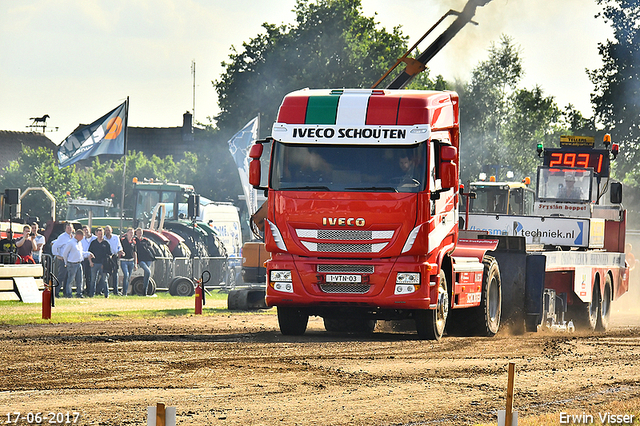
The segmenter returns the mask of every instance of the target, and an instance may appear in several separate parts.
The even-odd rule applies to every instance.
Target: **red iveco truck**
[[[321,316],[328,331],[370,332],[376,320],[413,319],[420,338],[440,339],[446,329],[482,335],[494,335],[500,326],[503,294],[522,293],[515,310],[509,305],[507,315],[524,315],[524,277],[515,291],[510,278],[503,283],[497,257],[486,253],[498,247],[497,239],[464,239],[459,237],[458,222],[459,186],[458,176],[460,139],[458,95],[454,92],[364,89],[312,90],[305,89],[288,94],[283,100],[270,138],[256,143],[251,149],[250,180],[254,187],[268,191],[265,244],[272,257],[267,263],[266,305],[277,306],[280,330],[283,334],[298,335],[305,333],[310,315]],[[261,185],[261,158],[265,144],[271,145],[268,183]],[[521,258],[527,256],[522,243]]]

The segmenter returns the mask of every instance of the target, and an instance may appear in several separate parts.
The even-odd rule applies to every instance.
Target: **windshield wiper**
[[[290,187],[280,188],[280,190],[323,190],[330,191],[329,187],[325,186],[301,186],[297,187]]]
[[[362,187],[364,188],[356,187],[346,187],[345,190],[367,191],[389,191],[398,192],[396,188],[394,187]]]

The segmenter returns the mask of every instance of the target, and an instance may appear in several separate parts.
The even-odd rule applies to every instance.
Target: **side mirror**
[[[198,217],[200,214],[200,195],[196,194],[190,194],[188,198],[188,216],[190,219],[194,219]]]
[[[253,145],[252,145],[249,152],[249,157],[252,159],[260,159],[261,156],[263,152],[263,147],[262,143],[257,143]]]
[[[249,158],[251,158],[251,161],[249,165],[249,183],[256,189],[265,190],[265,196],[266,194],[267,187],[261,187],[261,158],[264,149],[264,145],[272,142],[274,138],[268,137],[267,139],[261,140],[256,141],[251,147],[249,151]]]
[[[457,148],[453,146],[449,145],[443,145],[440,150],[440,160],[444,162],[449,161],[455,161],[457,158]]]
[[[264,148],[263,143],[267,143],[271,140],[266,140],[264,141],[258,141],[252,145],[249,151],[249,158],[251,158],[251,161],[249,165],[249,182],[254,188],[259,189],[265,189],[260,186],[261,182],[261,161],[260,159],[263,153]]]
[[[261,163],[259,158],[255,158],[250,161],[249,167],[249,183],[254,187],[259,188],[261,181]]]
[[[442,189],[446,189],[455,188],[458,183],[458,170],[455,162],[458,156],[457,148],[450,145],[442,145],[440,148],[440,167],[439,174],[440,176]]]
[[[458,176],[456,164],[452,162],[442,162],[440,165],[440,173],[441,185],[443,189],[447,189],[455,187],[458,181]]]
[[[618,182],[612,182],[610,186],[610,202],[613,204],[618,204],[622,203],[622,183]]]

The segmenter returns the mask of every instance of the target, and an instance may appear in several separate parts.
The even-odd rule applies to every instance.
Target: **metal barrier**
[[[196,278],[200,277],[204,271],[209,271],[211,278],[205,287],[208,289],[218,289],[229,290],[235,288],[237,282],[237,278],[240,274],[241,260],[239,259],[223,257],[195,257],[191,258],[183,257],[157,257],[155,261],[151,262],[151,277],[155,281],[157,290],[168,290],[171,284],[175,279],[182,278],[187,278],[193,281]],[[137,277],[143,275],[143,270],[139,268],[130,275],[132,280]]]
[[[206,289],[225,290],[232,290],[238,286],[242,285],[241,278],[241,258],[215,257],[157,257],[155,261],[150,263],[151,277],[155,282],[157,290],[167,291],[174,280],[180,278],[187,278],[192,281],[201,276],[204,271],[209,271],[211,278],[206,285]],[[59,277],[58,264],[55,260],[55,256],[43,254],[42,259],[44,270],[44,277],[48,277],[50,272]],[[130,280],[143,275],[143,268],[137,268],[131,275]],[[122,279],[123,273],[120,266],[118,278]],[[56,290],[61,291],[64,283]]]

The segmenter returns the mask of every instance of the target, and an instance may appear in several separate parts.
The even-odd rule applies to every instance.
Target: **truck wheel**
[[[599,286],[599,282],[596,280],[592,293],[592,301],[589,303],[585,303],[576,298],[575,304],[569,306],[568,312],[569,314],[568,318],[574,320],[575,325],[578,330],[584,330],[595,331],[599,318],[600,307]]]
[[[278,321],[280,330],[283,335],[303,335],[305,332],[307,327],[309,316],[303,309],[290,307],[284,307],[278,306],[277,311]]]
[[[597,320],[596,326],[596,330],[601,331],[606,331],[609,326],[609,320],[611,312],[611,293],[612,283],[611,278],[609,274],[607,274],[603,293],[600,299],[599,308],[599,314]]]
[[[500,272],[496,259],[490,256],[485,256],[483,260],[484,267],[481,300],[480,306],[472,309],[472,322],[476,335],[492,337],[498,332],[500,326],[502,297]]]
[[[414,314],[417,334],[420,339],[435,340],[440,340],[444,333],[450,304],[448,295],[446,278],[444,273],[441,269],[438,279],[439,283],[438,290],[438,296],[436,309],[430,309],[416,310]]]

